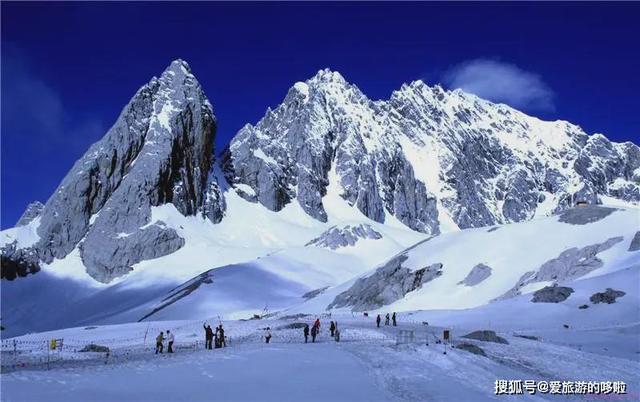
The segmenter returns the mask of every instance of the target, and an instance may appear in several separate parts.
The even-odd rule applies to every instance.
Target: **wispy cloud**
[[[94,140],[104,133],[105,129],[99,118],[85,115],[80,117],[66,109],[61,96],[53,87],[35,74],[29,61],[17,48],[10,46],[3,47],[2,74],[2,135],[6,138],[13,136],[37,148],[44,149],[61,146],[86,147],[87,141]]]
[[[516,108],[526,110],[554,111],[554,93],[539,75],[522,69],[513,64],[487,59],[475,59],[456,65],[445,73],[442,79],[444,84],[451,88],[459,88],[467,92],[472,93],[482,98],[495,102],[505,103]]]

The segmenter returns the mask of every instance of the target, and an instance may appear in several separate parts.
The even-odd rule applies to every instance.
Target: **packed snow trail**
[[[330,400],[339,401],[385,401],[393,399],[392,395],[378,386],[363,363],[351,354],[343,352],[333,344],[325,342],[313,344],[256,344],[196,353],[167,355],[118,365],[107,365],[69,370],[16,372],[3,376],[3,401],[126,401],[130,400],[169,401],[283,401],[287,400],[310,401]]]

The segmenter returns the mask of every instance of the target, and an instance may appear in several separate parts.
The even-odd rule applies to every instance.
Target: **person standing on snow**
[[[219,326],[215,328],[214,341],[214,348],[216,348],[216,349],[221,347],[220,337],[219,332],[220,334],[220,328]]]
[[[203,328],[205,329],[205,349],[212,349],[212,343],[214,335],[213,331],[210,326],[210,325],[203,324]]]
[[[168,345],[167,352],[169,353],[173,353],[173,349],[174,337],[173,333],[169,333],[171,332],[168,330],[167,331],[167,337]]]
[[[307,325],[306,323],[303,331],[305,340],[305,343],[308,343],[309,329],[308,323]]]
[[[162,355],[164,346],[163,344],[164,339],[164,333],[162,332],[157,336],[156,341],[156,347],[155,354],[161,353]]]
[[[313,343],[315,343],[315,341],[317,334],[317,326],[314,324],[311,329],[312,344]]]
[[[388,312],[385,317],[385,325],[388,326],[390,321],[390,316]]]
[[[335,334],[334,338],[336,342],[339,342],[340,340],[340,330],[338,328],[337,322],[335,322]]]
[[[381,319],[380,314],[378,314],[376,320],[377,327],[379,328],[380,326]]]
[[[392,322],[393,326],[397,326],[396,319],[396,314],[397,313],[393,312],[392,317]]]
[[[336,325],[333,320],[332,322],[331,320],[329,331],[330,329],[330,336],[333,337],[336,329]]]
[[[226,347],[225,333],[223,328],[222,324],[220,324],[219,329],[219,335],[220,339],[219,340],[221,347]]]
[[[270,327],[267,327],[266,329],[265,336],[265,340],[268,345],[272,336],[270,329]]]

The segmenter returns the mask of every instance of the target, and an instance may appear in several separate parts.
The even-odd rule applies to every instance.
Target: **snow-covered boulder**
[[[478,284],[486,279],[491,275],[492,269],[488,266],[484,264],[479,264],[474,266],[467,276],[463,281],[458,282],[458,284],[463,284],[467,286],[474,286]]]

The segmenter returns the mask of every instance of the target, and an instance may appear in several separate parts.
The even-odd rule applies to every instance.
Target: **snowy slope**
[[[506,298],[532,292],[554,283],[560,284],[591,277],[596,277],[623,269],[640,266],[640,251],[631,251],[630,245],[640,226],[640,210],[636,208],[612,209],[602,207],[585,207],[566,211],[582,217],[587,216],[593,211],[604,211],[606,215],[593,222],[582,224],[562,223],[562,215],[535,219],[527,222],[491,227],[472,229],[435,236],[403,252],[371,271],[327,291],[291,311],[321,311],[329,307],[362,310],[408,311],[422,309],[460,309],[480,306],[499,298]],[[399,286],[408,277],[413,282],[416,272],[437,265],[439,273],[414,289]],[[464,282],[477,265],[490,267],[490,274],[471,286]],[[593,250],[593,245],[602,245],[603,250]],[[542,274],[556,276],[551,279]]]
[[[2,322],[5,329],[3,336],[93,323],[111,323],[137,321],[158,307],[171,290],[211,269],[215,284],[204,286],[184,300],[179,301],[156,314],[153,319],[199,318],[209,316],[213,309],[219,315],[243,318],[262,311],[267,304],[271,310],[283,308],[303,300],[302,295],[315,289],[336,285],[362,273],[425,237],[399,223],[389,222],[385,225],[372,221],[340,199],[330,200],[329,218],[326,223],[316,221],[303,212],[296,202],[279,212],[273,212],[259,204],[247,202],[231,190],[225,194],[227,201],[226,218],[217,225],[199,216],[185,217],[170,204],[152,208],[150,224],[161,221],[185,240],[185,245],[174,254],[138,263],[130,274],[105,285],[88,276],[77,249],[64,258],[43,265],[42,270],[35,275],[13,281],[2,280]],[[333,226],[357,225],[365,223],[383,235],[380,239],[359,239],[354,245],[333,250],[325,247],[305,246]],[[3,233],[7,237],[18,231],[32,233],[29,224]],[[23,301],[17,305],[10,301]]]

